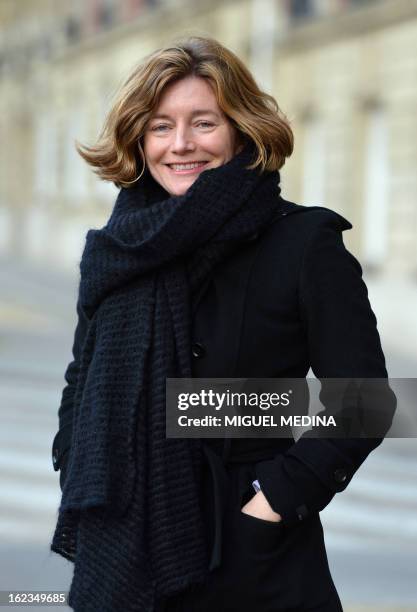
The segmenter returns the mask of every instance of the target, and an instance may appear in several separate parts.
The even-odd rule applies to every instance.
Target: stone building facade
[[[350,219],[355,229],[345,235],[346,244],[368,270],[413,276],[417,268],[417,9],[416,0],[92,0],[57,3],[52,0],[27,0],[18,3],[5,0],[0,5],[1,42],[0,54],[0,254],[73,268],[78,262],[87,228],[101,225],[107,217],[118,191],[114,186],[98,180],[74,149],[74,139],[84,143],[94,143],[116,90],[135,64],[147,53],[183,34],[209,35],[219,39],[246,61],[265,90],[274,95],[292,123],[295,134],[295,152],[281,171],[283,196],[298,203],[328,206]]]

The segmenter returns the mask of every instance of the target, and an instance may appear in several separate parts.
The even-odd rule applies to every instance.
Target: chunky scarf
[[[167,439],[165,433],[165,386],[167,377],[192,377],[190,332],[193,300],[215,266],[236,250],[245,241],[268,225],[280,207],[279,173],[246,169],[253,158],[254,146],[246,145],[242,152],[222,166],[202,172],[183,196],[171,197],[148,173],[133,187],[121,189],[107,224],[102,228],[88,230],[80,265],[79,301],[90,321],[82,349],[74,406],[72,442],[68,467],[51,550],[74,562],[74,574],[69,594],[69,605],[77,612],[153,612],[169,596],[205,581],[208,571],[208,554],[200,505],[200,489],[202,458],[201,439]]]

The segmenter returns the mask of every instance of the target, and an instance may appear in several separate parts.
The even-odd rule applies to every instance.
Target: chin
[[[190,184],[184,185],[172,186],[169,191],[172,195],[179,196],[184,195],[190,187],[194,184],[195,180],[194,180],[189,183]]]

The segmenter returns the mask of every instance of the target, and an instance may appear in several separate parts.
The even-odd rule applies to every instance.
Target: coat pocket
[[[251,484],[254,479],[254,466],[249,466],[243,475],[239,488],[236,522],[238,533],[242,542],[242,546],[246,551],[250,551],[268,554],[276,551],[279,547],[279,542],[282,537],[283,531],[283,526],[281,521],[271,521],[242,512],[242,507],[256,494]]]
[[[250,601],[254,590],[250,585],[254,583],[258,585],[252,608],[258,610],[277,610],[275,611],[301,610],[320,605],[326,601],[335,590],[328,564],[320,518],[318,513],[313,513],[308,518],[294,526],[289,526],[282,521],[274,522],[261,519],[243,513],[241,509],[255,494],[251,483],[256,477],[256,463],[242,466],[237,479],[237,496],[235,508],[235,563],[242,575],[247,577],[249,584],[247,597]],[[241,589],[246,579],[241,580]],[[282,490],[283,497],[286,490]]]

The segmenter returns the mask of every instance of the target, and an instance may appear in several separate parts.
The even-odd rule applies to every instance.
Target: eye
[[[198,123],[198,126],[205,127],[212,127],[215,125],[211,122],[207,121],[202,121]]]
[[[158,125],[154,126],[151,128],[151,132],[152,131],[158,132],[165,131],[165,127],[167,129],[169,129],[169,126],[165,124],[160,124]]]

